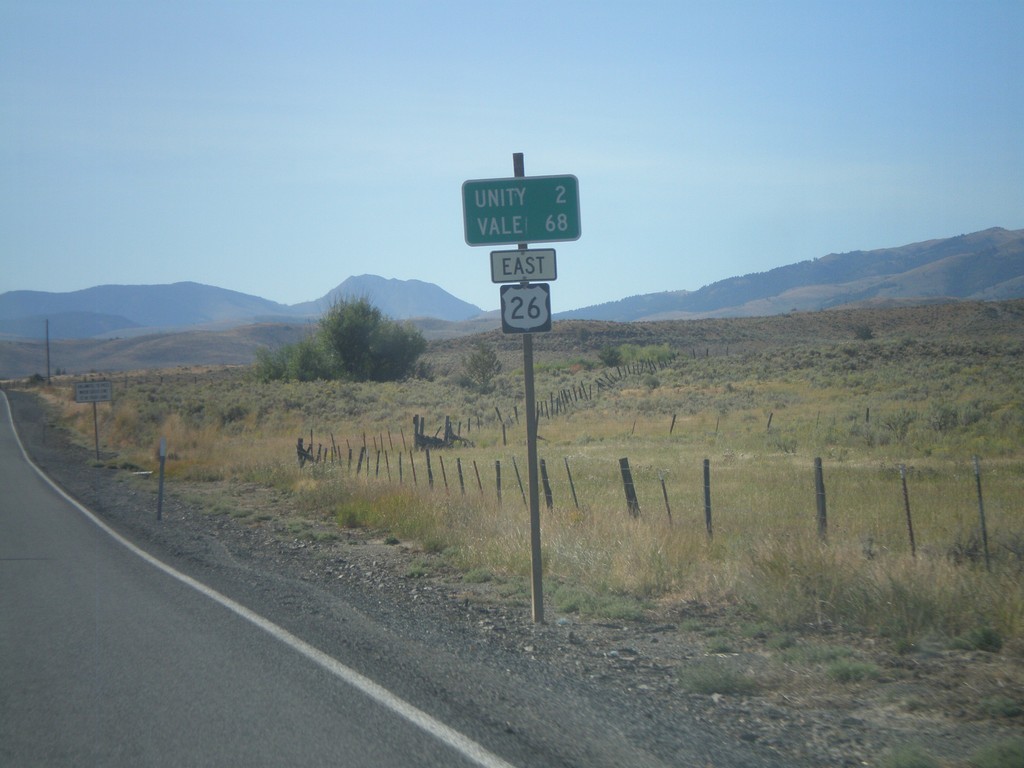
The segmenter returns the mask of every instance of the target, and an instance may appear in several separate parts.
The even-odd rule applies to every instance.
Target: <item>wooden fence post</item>
[[[672,519],[671,512],[665,479],[665,472],[659,472],[659,478],[662,490],[669,524],[672,525]]]
[[[817,508],[817,514],[818,536],[823,542],[827,540],[827,524],[826,497],[823,478],[822,461],[820,457],[816,457],[814,461],[815,479],[815,485]]]
[[[433,475],[431,458],[430,449],[425,447],[425,456],[427,471],[428,485],[432,490],[433,486]]]
[[[900,464],[899,468],[901,480],[906,520],[912,557],[916,557],[916,549],[908,491],[906,476],[906,468],[905,464]]]
[[[520,472],[519,471],[515,456],[513,456],[512,461],[517,480],[525,506],[529,507]]]
[[[500,460],[495,460],[496,488],[497,494],[497,498],[500,505],[502,498],[501,475],[501,469]]]
[[[619,460],[625,495],[629,514],[635,518],[639,516],[641,511],[631,473],[627,456]]]
[[[988,542],[986,520],[983,501],[981,480],[980,459],[976,454],[973,458],[974,470],[977,490],[980,526],[986,570],[991,571],[990,556]]]
[[[707,535],[709,539],[713,538],[711,495],[710,466],[710,460],[705,458],[703,462],[704,498],[704,502],[705,520]]]
[[[443,459],[443,455],[439,454],[438,459],[439,459],[445,491],[447,493],[449,492],[449,488]]]
[[[576,510],[579,509],[579,504],[567,457],[564,457],[564,462],[567,473],[570,488]]]
[[[545,459],[539,459],[539,469],[542,482],[546,505],[550,511],[553,507],[553,498],[546,467]]]

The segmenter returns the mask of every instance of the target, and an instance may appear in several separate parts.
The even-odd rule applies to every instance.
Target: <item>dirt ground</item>
[[[215,483],[168,486],[162,523],[154,522],[156,478],[116,469],[115,456],[100,461],[51,423],[33,396],[13,392],[10,400],[20,435],[33,459],[72,494],[133,537],[199,557],[216,555],[252,568],[282,573],[381,614],[383,621],[432,621],[424,637],[445,626],[445,642],[464,643],[528,662],[560,682],[612,703],[652,741],[674,739],[671,723],[683,721],[753,746],[785,765],[816,766],[911,765],[890,760],[893,753],[915,746],[945,766],[971,766],[970,757],[988,745],[1024,737],[1024,661],[1019,653],[954,650],[923,646],[901,654],[881,641],[822,626],[787,635],[759,627],[733,607],[670,602],[651,607],[641,621],[612,621],[559,614],[547,606],[544,625],[531,622],[529,600],[520,588],[495,580],[478,580],[452,567],[444,555],[422,551],[416,542],[394,540],[385,531],[341,530],[328,521],[297,520],[286,495],[262,487]]]

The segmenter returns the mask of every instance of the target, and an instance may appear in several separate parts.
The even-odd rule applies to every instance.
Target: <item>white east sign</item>
[[[507,250],[490,252],[491,261],[492,283],[502,283],[536,281],[548,282],[556,279],[557,273],[554,249],[533,249],[531,250]]]

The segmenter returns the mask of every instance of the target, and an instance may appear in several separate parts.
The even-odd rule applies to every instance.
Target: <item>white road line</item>
[[[86,507],[70,496],[52,481],[29,457],[22,444],[13,420],[6,394],[0,391],[11,428],[23,458],[45,482],[89,520],[121,545],[153,566],[226,608],[295,650],[327,671],[483,768],[516,768],[471,739],[428,714],[357,671],[345,665],[274,623],[215,590],[166,564],[138,547],[111,528]]]

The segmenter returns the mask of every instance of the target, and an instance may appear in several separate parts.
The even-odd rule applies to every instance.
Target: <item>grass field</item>
[[[542,509],[542,544],[548,592],[559,611],[629,618],[660,602],[695,600],[736,607],[780,629],[827,625],[876,636],[908,649],[923,643],[992,648],[1024,656],[1024,301],[788,315],[783,317],[632,324],[557,322],[553,334],[536,336],[540,445],[554,504]],[[266,485],[288,494],[288,514],[336,520],[339,525],[379,527],[445,556],[476,578],[529,581],[528,517],[520,486],[527,482],[522,362],[518,339],[495,333],[432,344],[423,360],[424,377],[400,383],[257,383],[249,368],[181,369],[112,374],[116,400],[99,407],[101,442],[121,466],[154,469],[159,438],[169,445],[168,481]],[[467,384],[462,362],[472,345],[481,341],[497,350],[504,368],[485,393]],[[470,445],[430,452],[412,451],[415,414],[423,416],[430,436],[448,416]],[[56,380],[45,394],[61,407],[65,419],[91,443],[92,409],[74,404],[70,381]],[[640,516],[628,514],[619,464],[628,458],[640,505]],[[828,530],[819,535],[814,459],[822,459]],[[301,435],[324,460],[299,469],[294,448]],[[704,460],[708,460],[713,535],[709,536],[705,518]],[[609,350],[618,351],[618,366],[605,365]]]

